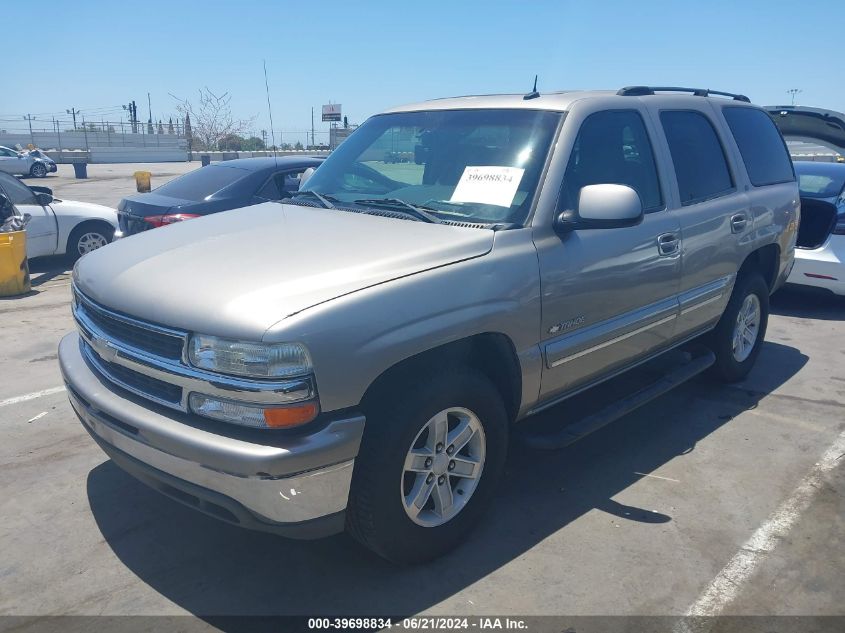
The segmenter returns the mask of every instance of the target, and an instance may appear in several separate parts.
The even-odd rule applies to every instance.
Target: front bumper
[[[232,429],[232,435],[210,432],[202,419],[152,404],[119,389],[99,377],[83,358],[78,333],[64,336],[59,347],[59,361],[72,405],[86,429],[109,456],[126,471],[165,494],[210,515],[248,528],[274,532],[298,538],[316,538],[341,531],[354,463],[364,426],[364,416],[352,415],[326,422],[311,435],[287,435],[278,432]]]
[[[795,265],[787,280],[788,283],[824,288],[838,295],[845,295],[845,235],[830,235],[825,243],[817,249],[804,249],[796,248]]]

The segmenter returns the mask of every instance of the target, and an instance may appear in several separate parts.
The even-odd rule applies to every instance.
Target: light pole
[[[795,99],[796,95],[802,92],[803,92],[803,90],[795,88],[787,90],[787,93],[791,95],[791,105],[795,106]]]
[[[70,110],[66,110],[66,113],[71,114],[73,118],[74,131],[75,129],[76,131],[76,116],[79,112],[80,111],[72,107]]]
[[[29,127],[29,131],[31,139],[31,143],[34,147],[35,146],[33,132],[31,123],[33,118],[30,114],[26,114],[23,118],[28,121]]]

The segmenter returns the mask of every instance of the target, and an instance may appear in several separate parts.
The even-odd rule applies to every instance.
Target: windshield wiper
[[[394,210],[398,210],[414,217],[419,220],[430,223],[441,224],[442,220],[421,208],[397,198],[384,198],[382,199],[360,199],[354,200],[354,203],[373,207],[385,207]]]
[[[314,191],[308,190],[302,190],[297,192],[288,199],[289,202],[300,196],[310,195],[319,201],[323,208],[332,209],[336,209],[335,205],[330,200],[337,200],[329,196],[325,196]]]

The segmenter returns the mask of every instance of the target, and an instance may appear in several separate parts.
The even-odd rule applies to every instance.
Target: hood
[[[183,206],[196,204],[196,201],[172,197],[152,192],[149,193],[139,194],[126,197],[121,200],[118,206],[118,211],[136,216],[142,217],[161,214],[173,208],[177,208]]]
[[[831,148],[840,153],[845,153],[845,113],[822,109],[802,106],[767,106],[766,109],[786,140],[819,144]]]
[[[81,257],[74,270],[74,280],[85,295],[114,310],[171,327],[246,340],[259,340],[269,327],[288,316],[340,296],[415,273],[486,254],[493,247],[493,230],[431,224],[334,210],[266,203],[231,212],[216,214],[131,236]]]

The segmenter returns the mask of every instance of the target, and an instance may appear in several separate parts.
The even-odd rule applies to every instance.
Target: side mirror
[[[36,192],[35,195],[37,201],[39,205],[43,206],[47,206],[52,203],[54,199],[52,195],[44,192]]]
[[[309,167],[301,174],[299,184],[299,188],[301,189],[308,179],[314,174],[315,168]]]
[[[555,220],[555,230],[559,233],[564,233],[579,229],[620,228],[638,225],[643,217],[642,203],[636,191],[629,186],[614,184],[597,184],[583,187],[579,194],[578,211],[567,210],[560,213]]]

